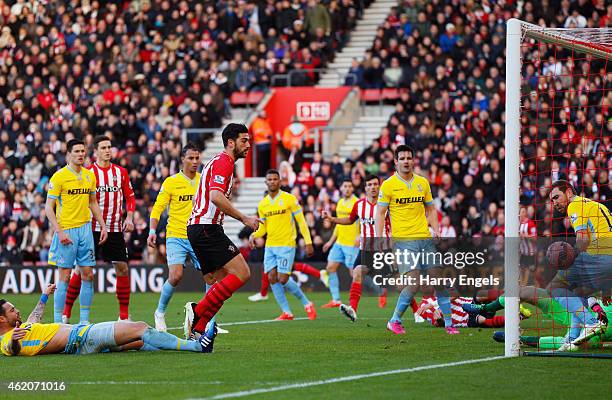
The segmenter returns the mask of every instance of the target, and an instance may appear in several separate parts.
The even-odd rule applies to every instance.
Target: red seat
[[[257,91],[259,92],[251,92],[248,94],[248,98],[247,103],[250,105],[257,105],[263,98],[265,93]]]
[[[362,101],[365,102],[378,102],[382,99],[381,94],[381,90],[379,89],[363,89],[365,90],[361,90],[360,96]]]
[[[398,89],[396,88],[386,88],[382,90],[382,96],[383,100],[396,100],[400,97],[400,93]]]
[[[248,98],[249,94],[248,93],[240,92],[233,92],[230,98],[230,101],[231,105],[235,106],[244,105],[248,104]]]

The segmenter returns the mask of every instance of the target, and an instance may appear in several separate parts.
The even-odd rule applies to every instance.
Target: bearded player
[[[366,197],[355,202],[349,216],[341,218],[333,217],[326,211],[323,212],[323,218],[328,220],[333,223],[341,225],[350,225],[358,221],[360,225],[360,251],[356,263],[360,263],[353,270],[353,278],[349,294],[349,305],[340,304],[340,312],[353,322],[357,319],[357,310],[362,291],[362,282],[369,281],[371,287],[376,288],[379,296],[379,307],[383,308],[386,303],[386,292],[374,284],[372,277],[375,273],[382,272],[373,268],[374,241],[375,235],[375,222],[377,217],[376,206],[378,199],[380,187],[379,178],[373,175],[368,175],[365,179],[365,187]],[[388,216],[385,219],[385,237],[389,238],[389,221]]]
[[[588,293],[600,289],[606,296],[609,292],[612,284],[612,213],[602,204],[587,198],[578,196],[573,186],[565,180],[559,180],[553,183],[549,196],[554,207],[560,213],[568,216],[576,235],[576,243],[574,248],[575,256],[573,263],[567,270],[560,270],[550,284],[551,293],[557,302],[570,312],[572,316],[572,321],[569,334],[566,341],[558,350],[562,351],[569,350],[606,330],[606,325],[597,319],[593,314],[586,312],[587,308],[584,296]]]
[[[130,232],[134,230],[133,215],[135,208],[135,195],[126,169],[115,164],[111,163],[112,151],[112,143],[108,137],[101,135],[94,138],[94,153],[97,159],[89,168],[94,174],[96,178],[96,198],[107,228],[109,232],[107,241],[99,245],[101,227],[97,222],[93,221],[94,244],[96,244],[96,254],[101,255],[105,262],[111,262],[116,272],[116,286],[115,291],[119,304],[119,320],[129,320],[129,307],[131,288],[129,273],[127,248],[123,232]],[[72,274],[67,293],[62,319],[62,323],[68,323],[74,301],[79,296],[81,284],[81,273],[77,270]],[[123,203],[125,199],[126,217],[123,223]]]
[[[203,333],[207,324],[219,310],[225,301],[231,297],[233,293],[243,286],[250,277],[250,269],[238,248],[223,232],[223,221],[226,214],[238,220],[255,231],[261,222],[260,218],[245,215],[233,206],[229,199],[232,191],[234,165],[237,160],[246,157],[250,148],[250,139],[248,128],[242,124],[229,123],[224,129],[222,135],[224,150],[208,162],[203,169],[187,228],[188,239],[198,259],[203,275],[211,273],[216,282],[198,303],[188,302],[185,306],[185,318],[184,329],[187,336]]]
[[[35,308],[23,324],[19,310],[12,304],[4,299],[0,299],[0,353],[6,356],[30,356],[50,354],[67,354],[82,355],[130,350],[152,351],[169,350],[209,353],[213,351],[216,328],[214,324],[205,335],[201,336],[198,341],[190,340],[183,340],[171,334],[157,331],[143,322],[123,321],[73,325],[59,323],[41,324],[45,306],[49,296],[55,291],[55,285],[49,285],[44,292]]]

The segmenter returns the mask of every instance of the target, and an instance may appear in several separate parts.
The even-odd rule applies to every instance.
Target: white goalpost
[[[612,94],[607,80],[612,73],[612,28],[571,29],[545,28],[511,18],[507,23],[506,46],[505,183],[505,248],[504,253],[505,283],[505,357],[513,357],[521,355],[519,336],[519,283],[521,255],[519,249],[519,218],[522,179],[531,179],[537,189],[560,175],[553,173],[553,169],[538,168],[538,162],[558,162],[558,143],[567,141],[566,133],[559,131],[569,124],[575,129],[579,139],[569,144],[566,151],[582,153],[584,165],[575,165],[562,163],[560,169],[570,175],[572,168],[580,170],[589,162],[587,154],[601,152],[601,142],[606,143],[610,135],[606,122],[610,116]],[[522,135],[545,132],[530,139],[548,160],[532,157],[535,167],[529,170],[521,154]],[[564,235],[555,231],[553,211],[549,211],[551,221],[543,218],[538,221],[538,237]],[[587,114],[589,121],[604,117],[602,129],[589,132],[579,114]],[[609,149],[603,148],[604,162],[612,157]],[[558,115],[568,115],[569,123],[557,120]],[[549,206],[533,200],[534,209]],[[598,169],[595,173],[606,169],[595,162]],[[543,109],[547,112],[546,118],[540,116]],[[578,191],[591,189],[578,186]],[[530,69],[529,74],[525,72],[528,64]],[[558,98],[562,99],[564,103],[560,104]]]

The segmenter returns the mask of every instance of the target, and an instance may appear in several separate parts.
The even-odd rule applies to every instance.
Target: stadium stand
[[[177,172],[181,133],[183,128],[218,128],[233,106],[256,104],[274,76],[295,69],[318,68],[333,60],[335,50],[344,45],[355,22],[349,15],[361,15],[369,1],[311,1],[209,2],[155,0],[147,1],[0,1],[0,233],[0,263],[44,262],[51,237],[43,209],[48,179],[64,162],[65,142],[72,137],[82,137],[91,145],[94,134],[108,134],[117,144],[115,159],[129,169],[138,202],[135,218],[136,231],[128,237],[130,259],[154,262],[159,255],[147,253],[146,242],[148,215],[164,177]],[[504,21],[512,16],[549,26],[611,26],[612,7],[601,0],[590,2],[551,1],[459,2],[405,0],[398,3],[380,29],[371,49],[351,69],[364,102],[395,104],[396,110],[377,142],[344,161],[337,156],[325,161],[319,154],[310,162],[280,165],[284,187],[301,198],[317,251],[313,260],[325,260],[321,246],[332,235],[332,227],[320,219],[322,210],[333,210],[339,182],[348,177],[359,187],[367,171],[386,177],[393,169],[392,148],[404,142],[418,149],[419,170],[434,183],[435,199],[448,235],[503,234],[503,201]],[[612,145],[609,134],[603,143],[589,143],[583,150],[601,171],[597,176],[577,175],[569,177],[576,183],[599,181],[601,190],[591,196],[601,201],[612,202]],[[588,116],[587,129],[612,129],[608,114]],[[523,196],[543,196],[542,182],[523,181]],[[522,152],[541,151],[526,138]],[[313,85],[316,74],[306,73],[302,84]]]

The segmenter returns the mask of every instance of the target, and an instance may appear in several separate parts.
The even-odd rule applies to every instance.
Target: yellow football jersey
[[[166,231],[166,238],[178,238],[187,239],[187,221],[191,215],[193,198],[196,192],[200,178],[200,173],[196,173],[195,177],[191,181],[182,171],[167,178],[163,183],[151,213],[150,217],[159,220],[162,213],[169,204],[168,221]]]
[[[296,222],[304,239],[306,244],[311,244],[312,240],[301,207],[297,198],[293,195],[284,191],[280,191],[274,199],[268,194],[261,200],[258,206],[258,214],[263,223],[259,225],[258,230],[254,233],[254,237],[262,237],[267,234],[266,243],[266,247],[295,247],[297,235]]]
[[[350,225],[336,225],[334,232],[337,236],[336,243],[345,246],[355,246],[360,233],[359,223],[357,221]],[[337,218],[342,218],[349,217],[353,208],[354,204],[358,201],[357,197],[353,195],[348,199],[341,198],[336,205],[336,212]]]
[[[38,323],[23,323],[20,328],[29,329],[24,338],[19,341],[21,345],[21,349],[18,355],[23,356],[33,356],[38,354],[48,343],[55,336],[61,325],[57,323],[46,324]],[[0,352],[7,356],[12,356],[11,349],[12,338],[13,330],[10,330],[0,337]]]
[[[52,199],[56,199],[56,217],[61,228],[65,230],[82,226],[91,221],[91,212],[89,208],[90,195],[96,193],[96,179],[93,172],[85,168],[81,168],[81,172],[77,173],[68,166],[66,166],[54,173],[50,180],[47,197]]]
[[[583,197],[575,196],[568,206],[567,213],[573,228],[577,232],[583,230],[587,232],[590,242],[587,252],[591,254],[603,254],[612,255],[612,215],[605,205]]]
[[[391,226],[392,236],[396,238],[427,238],[431,237],[425,211],[425,205],[429,205],[433,204],[433,200],[429,183],[425,177],[414,174],[412,179],[408,182],[395,173],[383,182],[380,190],[378,203],[382,206],[388,206],[391,219]]]

